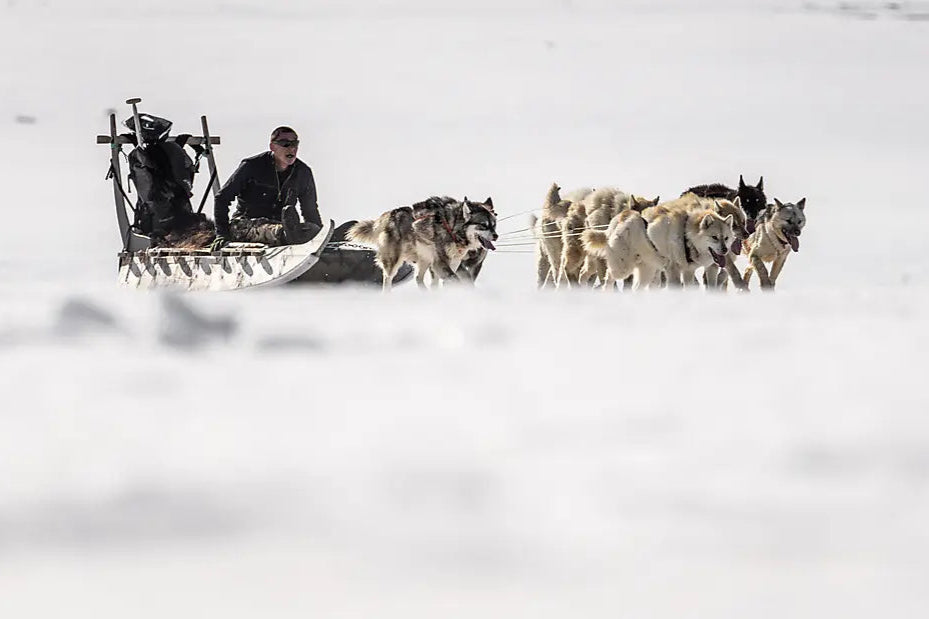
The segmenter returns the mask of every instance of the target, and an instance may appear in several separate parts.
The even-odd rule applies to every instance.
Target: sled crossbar
[[[134,139],[128,135],[118,135],[116,138],[116,144],[121,145],[135,145]],[[186,144],[199,146],[205,144],[205,138],[198,136],[191,136],[186,139]],[[113,144],[113,138],[108,135],[96,135],[96,144]],[[209,136],[209,143],[212,145],[219,145],[221,142],[219,136]],[[175,136],[169,136],[165,141],[172,142],[177,141]]]

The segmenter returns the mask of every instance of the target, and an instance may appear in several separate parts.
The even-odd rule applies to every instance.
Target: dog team
[[[737,190],[718,183],[693,187],[674,200],[648,199],[610,187],[578,189],[564,195],[556,183],[549,188],[539,217],[531,216],[531,230],[537,246],[537,282],[540,287],[600,286],[610,291],[618,281],[634,289],[698,285],[697,272],[702,269],[702,279],[707,288],[724,288],[730,280],[737,289],[746,290],[753,273],[757,272],[762,288],[772,289],[791,251],[799,251],[799,237],[805,224],[805,197],[795,203],[767,202],[762,177],[756,185],[747,185],[740,176]],[[489,251],[495,250],[497,216],[491,198],[481,202],[434,196],[418,203],[389,210],[376,219],[358,222],[349,230],[348,239],[375,248],[376,261],[383,273],[383,287],[386,291],[403,262],[414,265],[418,286],[425,287],[427,273],[434,288],[441,282],[457,281],[474,282]],[[741,273],[735,260],[744,248],[749,264]]]
[[[540,287],[590,285],[597,281],[607,290],[612,290],[617,281],[634,288],[699,286],[696,274],[702,268],[703,283],[709,288],[725,288],[730,280],[737,289],[746,290],[753,273],[757,272],[762,288],[772,289],[790,252],[799,250],[799,237],[805,224],[805,197],[795,203],[767,203],[762,179],[754,186],[746,184],[740,175],[738,190],[717,183],[692,187],[671,201],[650,200],[610,187],[597,189],[581,188],[562,196],[557,183],[551,186],[543,204],[541,217],[533,217],[532,230],[537,240],[537,282]],[[748,259],[746,270],[740,273],[735,260],[744,248]]]

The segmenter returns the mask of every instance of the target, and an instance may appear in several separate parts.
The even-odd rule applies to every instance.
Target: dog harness
[[[454,243],[458,244],[462,244],[462,241],[458,239],[457,235],[453,231],[444,217],[441,217],[440,220],[443,226],[451,237]],[[414,222],[421,221],[426,219],[430,217],[434,217],[436,215],[435,211],[421,216],[415,219]]]
[[[694,263],[691,251],[692,245],[687,237],[686,232],[683,235],[685,258],[687,263],[690,264]],[[693,251],[696,253],[696,249],[694,247]]]
[[[443,216],[442,223],[445,228],[451,237],[454,243],[458,244],[462,244],[462,241],[460,241],[449,225],[446,219]]]

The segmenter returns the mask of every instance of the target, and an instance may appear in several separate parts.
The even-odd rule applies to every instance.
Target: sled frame
[[[118,134],[116,114],[111,112],[109,119],[110,135],[96,135],[96,144],[110,144],[110,158],[115,207],[121,242],[124,252],[137,252],[150,248],[150,237],[138,233],[133,230],[129,210],[134,208],[131,204],[127,204],[123,189],[128,187],[129,180],[127,175],[124,186],[120,158],[123,144],[135,146],[136,142],[131,136]],[[186,144],[203,147],[213,181],[207,191],[212,190],[215,197],[220,187],[214,154],[212,146],[221,144],[220,136],[210,136],[206,115],[200,117],[203,136],[191,136],[186,140]],[[176,142],[175,136],[168,136],[167,141]]]

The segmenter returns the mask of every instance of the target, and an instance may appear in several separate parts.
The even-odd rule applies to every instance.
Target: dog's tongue
[[[742,241],[739,239],[735,239],[732,243],[731,250],[734,255],[739,255],[741,251],[742,245]]]
[[[754,232],[756,228],[756,223],[754,219],[747,219],[746,224],[746,228],[749,234],[755,233]]]
[[[480,235],[479,240],[483,247],[490,250],[495,250],[495,246],[491,243],[491,241]]]
[[[794,252],[799,252],[799,237],[792,235],[787,235],[788,241],[791,247]]]

